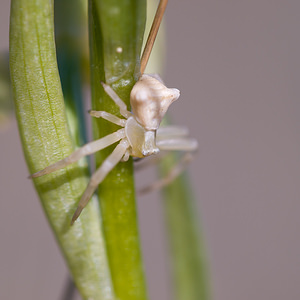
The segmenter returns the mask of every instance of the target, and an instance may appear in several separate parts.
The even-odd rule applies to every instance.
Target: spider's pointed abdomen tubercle
[[[180,94],[179,90],[174,88],[168,88],[161,82],[157,79],[150,75],[143,74],[134,86],[131,92],[130,96],[130,100],[132,111],[136,120],[140,125],[147,130],[153,131],[157,130],[163,118],[169,107],[173,102],[179,98]]]

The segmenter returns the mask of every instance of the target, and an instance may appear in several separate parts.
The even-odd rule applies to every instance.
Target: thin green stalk
[[[145,0],[89,0],[89,9],[90,48],[91,66],[92,100],[93,109],[106,111],[120,116],[118,109],[111,99],[106,95],[100,83],[102,81],[109,83],[119,96],[129,105],[129,96],[131,89],[139,75],[139,57],[141,49],[145,19]],[[133,176],[133,169],[132,158],[126,163],[122,162],[115,167],[99,187],[99,196],[108,256],[114,289],[117,298],[123,300],[140,300],[147,299],[144,274],[141,256],[140,244],[137,223],[137,216]],[[93,124],[94,134],[95,139],[116,131],[118,127],[104,120],[96,119]],[[116,145],[113,145],[96,155],[97,167],[110,154]]]
[[[175,299],[180,300],[207,300],[211,299],[207,265],[207,258],[203,239],[195,206],[195,199],[188,179],[186,174],[182,174],[163,190],[163,200],[169,244],[171,269]],[[170,156],[165,158],[162,167],[164,175],[179,159],[176,155]]]
[[[68,129],[60,81],[57,67],[54,38],[53,11],[53,1],[45,0],[12,0],[11,5],[10,38],[10,67],[17,119],[24,152],[30,173],[33,173],[57,161],[70,154],[74,150]],[[109,300],[114,299],[110,278],[100,227],[99,214],[97,202],[91,201],[76,224],[71,227],[70,220],[78,202],[87,184],[86,166],[75,164],[57,172],[34,179],[34,183],[44,209],[71,272],[73,278],[81,294],[84,299],[98,299]],[[26,203],[26,199],[20,199],[20,210]]]

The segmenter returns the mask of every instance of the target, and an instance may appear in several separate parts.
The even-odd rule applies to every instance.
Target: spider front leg
[[[169,139],[172,137],[176,138],[180,137],[187,136],[189,135],[189,131],[187,127],[183,126],[173,125],[170,125],[166,126],[162,126],[158,128],[156,136],[157,141],[164,139]]]
[[[122,158],[125,154],[129,146],[128,140],[123,139],[116,147],[112,153],[106,158],[102,164],[92,176],[86,189],[82,196],[77,208],[72,218],[71,225],[76,221],[83,209],[87,204],[89,200],[99,184],[100,184],[111,170],[120,162]]]
[[[178,151],[191,152],[195,152],[198,148],[198,142],[196,139],[188,137],[182,136],[164,136],[166,137],[157,136],[156,144],[157,146],[160,150],[169,151]]]

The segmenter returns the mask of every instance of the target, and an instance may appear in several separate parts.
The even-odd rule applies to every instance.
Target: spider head
[[[169,107],[173,102],[179,98],[180,94],[179,90],[172,88],[168,88],[161,82],[157,79],[149,75],[143,74],[134,86],[131,92],[130,96],[130,100],[132,111],[138,123],[143,126],[147,130],[157,130],[163,118]]]

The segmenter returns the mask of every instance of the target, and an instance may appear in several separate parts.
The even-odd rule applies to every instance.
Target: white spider
[[[104,119],[118,125],[122,128],[104,137],[86,144],[67,157],[31,175],[32,178],[38,177],[48,174],[65,167],[77,161],[86,155],[90,155],[120,141],[113,151],[91,177],[88,185],[80,200],[72,219],[72,224],[76,220],[98,186],[112,169],[121,161],[127,161],[129,156],[141,158],[156,154],[161,150],[173,150],[186,151],[187,153],[183,158],[180,163],[173,168],[167,177],[155,183],[146,189],[157,189],[171,181],[182,171],[183,165],[191,159],[191,153],[197,149],[197,140],[187,137],[188,132],[185,128],[176,126],[168,126],[159,128],[162,119],[171,103],[178,99],[180,94],[178,89],[171,88],[167,88],[162,82],[158,75],[149,75],[143,74],[144,69],[151,51],[154,40],[150,46],[144,48],[148,50],[148,54],[143,53],[141,61],[141,76],[132,89],[130,95],[130,102],[133,112],[129,112],[125,103],[119,97],[109,85],[102,83],[104,90],[118,106],[123,119],[104,111],[90,111],[91,116]],[[166,1],[164,0],[159,4],[158,13],[161,5],[166,5]],[[148,41],[152,35],[150,31]],[[157,20],[157,15],[153,23]],[[160,15],[164,13],[160,11]],[[157,27],[155,37],[157,32]]]

